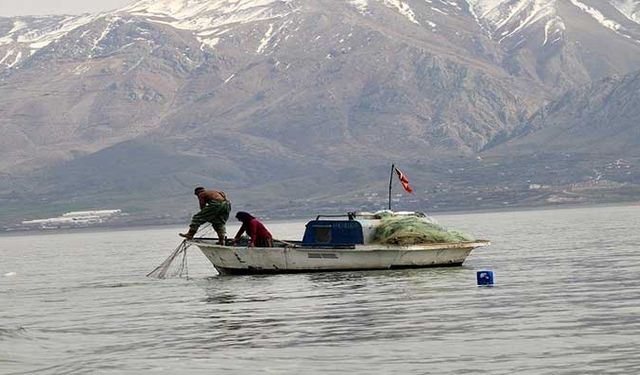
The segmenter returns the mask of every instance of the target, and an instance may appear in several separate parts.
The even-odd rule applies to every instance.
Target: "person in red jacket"
[[[273,247],[272,235],[260,221],[250,214],[246,212],[238,212],[235,217],[242,222],[242,226],[237,233],[234,239],[235,244],[245,231],[250,238],[249,247]]]

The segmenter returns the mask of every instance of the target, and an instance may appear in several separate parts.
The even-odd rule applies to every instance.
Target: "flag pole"
[[[391,171],[389,185],[389,192],[388,199],[389,197],[388,204],[388,209],[391,210],[391,204],[392,186],[393,176],[395,168],[395,164],[393,163],[392,162]]]

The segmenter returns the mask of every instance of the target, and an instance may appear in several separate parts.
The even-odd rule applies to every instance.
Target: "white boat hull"
[[[315,248],[299,246],[276,247],[270,248],[254,248],[217,245],[213,240],[195,239],[190,242],[199,247],[203,253],[221,274],[248,274],[271,273],[311,272],[324,271],[359,270],[450,266],[460,266],[473,249],[489,245],[489,241],[479,241],[463,243],[431,244],[403,246],[369,245],[357,245],[351,248]]]

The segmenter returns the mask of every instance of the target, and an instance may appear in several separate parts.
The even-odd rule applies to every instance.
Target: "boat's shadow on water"
[[[406,320],[423,319],[426,314],[438,308],[435,303],[423,304],[438,297],[443,286],[447,288],[456,288],[445,283],[435,284],[435,280],[460,278],[465,273],[469,273],[469,269],[462,267],[399,270],[355,271],[272,275],[210,277],[196,280],[204,295],[198,302],[205,304],[198,314],[198,320],[213,336],[197,339],[197,345],[211,349],[222,347],[266,348],[368,341],[372,339],[396,340],[422,334],[422,327],[415,322],[416,329],[395,330],[399,324],[408,324]]]
[[[307,273],[264,275],[250,275],[238,276],[216,275],[200,279],[191,279],[203,289],[206,296],[200,301],[209,304],[231,304],[235,303],[272,301],[278,299],[313,298],[331,293],[336,294],[343,294],[338,292],[385,286],[395,288],[405,285],[411,285],[415,287],[432,284],[436,279],[441,284],[443,279],[453,280],[464,278],[469,278],[473,271],[472,267],[448,267],[393,270],[375,270]],[[316,293],[307,293],[314,290]]]
[[[342,270],[292,273],[276,274],[234,275],[217,274],[200,279],[210,282],[217,282],[222,280],[235,281],[253,280],[281,278],[297,278],[301,276],[311,280],[341,281],[348,280],[355,280],[367,277],[386,277],[396,279],[399,277],[420,277],[431,274],[436,275],[444,275],[442,274],[454,275],[458,273],[465,273],[475,268],[466,264],[461,266],[422,267],[397,269],[352,270]]]

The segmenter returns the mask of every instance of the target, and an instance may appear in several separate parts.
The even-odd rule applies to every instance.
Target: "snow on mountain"
[[[214,47],[218,42],[220,36],[230,31],[232,25],[283,18],[297,10],[292,0],[238,0],[232,1],[210,0],[142,0],[119,10],[121,12],[145,18],[152,22],[163,23],[179,29],[192,30],[203,46]]]
[[[22,57],[22,51],[10,50],[9,49],[1,60],[0,58],[0,66],[4,65],[6,68],[10,68],[16,65],[21,61]]]
[[[547,21],[552,20],[556,18],[556,0],[465,0],[469,3],[469,8],[481,25],[494,40],[502,41],[529,26],[542,20]]]
[[[466,0],[470,11],[475,17],[478,22],[487,32],[491,38],[501,43],[515,37],[521,42],[522,38],[519,33],[537,25],[544,25],[543,45],[552,44],[556,41],[560,41],[567,27],[566,20],[559,13],[559,0]],[[635,23],[640,23],[640,0],[605,0],[588,2],[584,0],[568,0],[570,4],[588,15],[604,27],[626,38],[635,40],[640,43],[634,33],[628,30],[616,20],[618,14],[612,13],[608,8],[612,6],[617,12]]]
[[[421,23],[418,19],[418,12],[409,5],[410,1],[394,0],[346,0],[348,4],[356,8],[361,13],[366,15],[373,3],[378,3],[382,4],[387,8],[397,12],[413,24],[420,25]],[[439,15],[449,15],[449,12],[452,7],[460,11],[462,9],[458,3],[459,0],[424,0],[423,2],[428,4],[431,11]],[[431,28],[435,28],[436,24],[429,20],[423,20],[423,23]],[[420,1],[417,5],[422,5]]]
[[[262,22],[262,36],[257,36],[255,54],[268,53],[267,48],[286,30],[291,21],[283,21],[293,15],[305,13],[305,8],[312,8],[316,4],[303,0],[140,0],[114,12],[96,15],[0,18],[0,70],[18,67],[38,51],[78,29],[86,27],[86,33],[82,32],[81,38],[90,38],[91,50],[85,56],[93,58],[101,44],[117,26],[115,22],[123,19],[127,22],[145,21],[191,32],[200,44],[200,50],[215,49],[223,38],[232,35],[234,29],[245,24]],[[353,9],[363,17],[380,19],[382,10],[396,12],[410,24],[418,25],[435,32],[448,25],[450,31],[455,31],[456,23],[469,17],[474,18],[490,39],[502,45],[505,52],[515,51],[525,46],[530,49],[549,48],[559,45],[566,39],[566,34],[574,29],[576,15],[583,14],[611,32],[640,44],[640,0],[388,0],[334,0],[336,9],[343,5]],[[441,26],[435,24],[436,18]]]
[[[179,29],[192,30],[203,46],[214,47],[218,43],[221,36],[229,32],[234,25],[285,18],[300,9],[304,2],[296,0],[176,0],[142,0],[119,10],[122,12],[145,18],[153,22],[165,23]],[[415,24],[419,24],[414,11],[405,0],[342,0],[354,7],[363,14],[369,9],[370,1],[382,3],[387,7],[396,11]],[[265,48],[259,48],[257,52],[263,52]]]
[[[347,0],[348,2],[349,3],[361,12],[365,12],[367,10],[369,3],[368,5],[368,0]]]
[[[222,38],[240,25],[257,22],[267,22],[266,31],[259,43],[256,53],[266,53],[267,45],[286,29],[287,23],[277,21],[299,12],[302,7],[311,4],[301,0],[140,0],[114,12],[94,15],[67,16],[25,17],[0,19],[0,70],[10,69],[19,66],[40,50],[61,39],[84,26],[80,38],[85,39],[89,38],[90,50],[85,56],[89,58],[95,57],[101,45],[123,18],[129,21],[140,20],[169,26],[177,29],[190,31],[201,44],[200,50],[215,48]],[[398,13],[414,24],[419,24],[415,13],[406,0],[340,0],[340,3],[350,5],[366,16],[371,5],[379,4]],[[428,20],[424,20],[425,25],[434,28],[436,24]],[[451,0],[444,3],[456,3]]]
[[[531,28],[537,28],[541,45],[550,45],[562,40],[567,27],[566,20],[558,12],[558,0],[359,0],[342,0],[366,16],[371,6],[376,2],[397,12],[414,24],[421,24],[434,28],[436,23],[425,19],[416,7],[424,7],[425,2],[432,13],[445,16],[452,12],[469,11],[491,38],[501,43],[511,41],[511,47],[524,41],[523,33]],[[116,12],[142,18],[152,22],[165,24],[179,29],[192,31],[204,47],[215,47],[222,35],[226,34],[236,25],[254,22],[281,19],[299,10],[306,2],[299,0],[140,0]],[[23,17],[14,19],[10,30],[0,33],[0,66],[15,66],[23,58],[31,55],[74,30],[105,15],[83,15],[79,16]],[[569,3],[588,15],[603,26],[625,38],[638,40],[639,31],[629,32],[611,12],[601,9],[609,7],[634,24],[640,24],[640,0],[604,0],[595,2],[586,0],[569,0]]]
[[[383,0],[383,2],[387,7],[394,8],[401,14],[413,23],[418,24],[415,13],[407,3],[399,0]]]
[[[611,3],[615,8],[629,19],[635,22],[640,24],[640,2],[636,0],[612,0]]]
[[[28,44],[31,49],[32,53],[46,46],[69,33],[69,32],[89,23],[97,18],[99,16],[91,15],[84,15],[82,16],[70,16],[65,18],[57,24],[50,28],[31,30],[23,34],[18,36],[17,42]]]
[[[57,16],[43,17],[19,17],[12,20],[14,26],[3,35],[0,33],[0,51],[5,51],[4,57],[0,59],[0,67],[11,67],[16,65],[25,57],[33,55],[34,53],[66,35],[70,32],[93,21],[100,16],[96,15],[82,15],[80,16],[67,16],[61,17]]]
[[[569,0],[575,6],[589,15],[599,23],[603,26],[627,38],[632,38],[624,32],[624,29],[621,24],[605,16],[601,11],[582,2],[577,0]]]
[[[32,54],[72,31],[98,18],[96,15],[83,15],[81,16],[68,16],[61,19],[57,17],[42,17],[29,19],[29,24],[26,19],[18,18],[15,19],[13,28],[6,34],[0,38],[0,46],[15,43],[23,44],[28,46]]]

